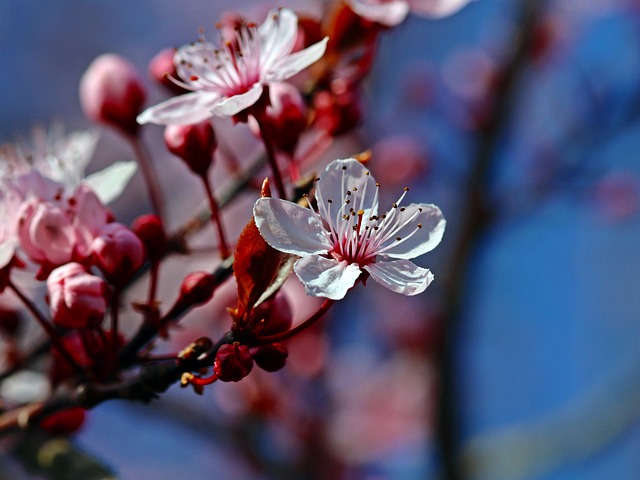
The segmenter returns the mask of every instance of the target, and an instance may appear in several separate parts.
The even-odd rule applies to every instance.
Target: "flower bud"
[[[144,247],[140,239],[124,225],[114,222],[104,226],[92,243],[91,250],[95,264],[100,268],[110,282],[118,286],[124,284],[143,264],[145,257]]]
[[[264,123],[271,139],[278,150],[293,155],[301,135],[307,127],[306,108],[302,96],[297,88],[287,83],[274,83],[269,86],[270,105],[266,109]],[[257,123],[250,121],[249,126],[256,135],[261,135]]]
[[[194,173],[201,176],[205,176],[212,162],[214,152],[217,146],[214,130],[209,121],[204,121],[199,123],[190,125],[170,125],[165,128],[164,137],[165,143],[169,151],[183,160]]]
[[[176,50],[175,48],[167,48],[162,50],[153,57],[148,66],[148,73],[151,78],[168,89],[177,94],[182,94],[188,92],[186,90],[172,81],[170,77],[175,78],[179,78],[174,62],[174,58]]]
[[[249,349],[246,345],[234,344],[223,344],[218,351],[214,364],[214,371],[218,376],[219,380],[227,382],[238,382],[249,374],[253,367],[253,361],[251,357]]]
[[[216,284],[214,276],[206,272],[199,271],[190,273],[185,277],[182,283],[178,302],[190,305],[196,305],[203,304],[209,301],[212,297],[216,288]]]
[[[106,296],[107,286],[101,278],[90,274],[78,263],[72,262],[59,267],[52,271],[47,280],[50,308],[54,324],[62,328],[73,328],[94,327],[100,324],[104,316],[107,306]]]
[[[162,220],[158,215],[152,214],[138,216],[134,221],[132,227],[132,231],[138,236],[145,248],[148,257],[153,260],[160,258],[167,248],[168,240],[166,236]]]
[[[55,435],[69,435],[79,430],[84,423],[86,415],[85,410],[79,407],[73,407],[52,414],[45,417],[40,424],[41,428]]]
[[[268,372],[274,372],[281,369],[285,366],[288,355],[288,351],[286,347],[279,343],[258,347],[252,353],[252,357],[257,366]]]
[[[323,90],[316,94],[313,101],[316,112],[316,123],[318,127],[326,131],[329,135],[338,136],[348,132],[355,128],[361,120],[362,114],[359,97],[356,91],[352,88],[343,88],[332,88],[332,91]]]
[[[146,90],[138,73],[133,65],[123,58],[114,54],[103,54],[96,58],[82,76],[80,83],[80,101],[85,116],[92,121],[119,129],[130,134],[135,134],[139,128],[135,118],[140,112],[144,103],[146,95]]]
[[[287,331],[291,327],[293,317],[290,305],[286,298],[282,293],[278,292],[274,298],[266,301],[255,307],[252,313],[253,317],[259,322],[256,327],[255,333],[260,336],[265,336],[272,335]]]

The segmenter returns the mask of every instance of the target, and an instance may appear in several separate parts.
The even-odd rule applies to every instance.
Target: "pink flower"
[[[430,251],[440,243],[446,224],[440,208],[431,204],[412,204],[400,207],[408,188],[386,214],[378,215],[379,185],[361,163],[354,159],[335,160],[328,165],[318,181],[316,189],[317,211],[280,199],[261,197],[254,206],[254,218],[262,236],[276,250],[301,256],[293,268],[309,295],[341,300],[365,271],[377,282],[395,292],[407,295],[415,295],[424,291],[433,279],[431,272],[414,264],[409,260]]]
[[[17,232],[18,216],[18,212],[20,208],[21,200],[20,196],[12,189],[7,185],[0,183],[2,189],[0,192],[0,269],[8,265],[13,257],[18,244]]]
[[[416,14],[424,16],[437,18],[451,15],[459,10],[472,0],[346,0],[346,2],[353,11],[358,15],[366,19],[388,27],[396,26],[404,20],[410,11]]]
[[[175,124],[191,124],[200,122],[214,115],[223,117],[236,115],[258,101],[267,85],[287,79],[321,58],[326,48],[327,38],[303,50],[292,53],[296,40],[298,19],[293,11],[285,8],[271,11],[260,26],[250,23],[243,23],[236,32],[236,42],[226,41],[220,49],[201,38],[198,42],[180,48],[176,53],[174,60],[180,80],[174,80],[177,84],[192,92],[187,94],[172,98],[148,109],[138,116],[138,123]]]
[[[81,184],[69,198],[62,196],[63,186],[57,196],[50,201],[32,197],[25,201],[18,213],[17,234],[21,248],[32,260],[45,266],[58,266],[73,260],[82,261],[91,254],[90,246],[94,238],[109,219],[110,213],[88,186]]]
[[[47,280],[50,308],[54,323],[58,326],[64,328],[71,328],[94,327],[102,321],[107,305],[106,297],[107,287],[105,282],[100,278],[90,274],[79,263],[68,263],[52,271]]]

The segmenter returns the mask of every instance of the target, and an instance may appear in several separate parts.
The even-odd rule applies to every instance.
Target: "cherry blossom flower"
[[[197,123],[214,116],[226,117],[235,115],[256,103],[269,84],[286,80],[321,58],[326,48],[327,38],[305,49],[292,53],[296,40],[298,19],[293,11],[284,8],[270,11],[265,21],[259,26],[252,23],[244,23],[237,28],[235,41],[227,41],[219,48],[202,38],[197,42],[180,48],[176,53],[174,59],[178,75],[181,80],[175,79],[175,83],[192,92],[165,101],[144,111],[138,118],[138,123],[175,124],[188,124]]]
[[[379,214],[379,185],[365,167],[355,159],[335,160],[328,165],[318,180],[316,189],[317,211],[288,201],[272,198],[260,198],[254,206],[254,218],[263,238],[275,249],[302,257],[295,262],[294,270],[303,284],[308,295],[325,297],[336,300],[344,297],[346,293],[365,272],[377,282],[395,292],[407,295],[415,295],[424,291],[433,279],[432,273],[427,269],[418,266],[409,260],[430,251],[440,243],[446,223],[440,210],[436,205],[423,203],[400,206],[408,188],[386,214]]]
[[[358,15],[366,19],[388,27],[396,26],[404,20],[410,11],[418,15],[435,18],[451,15],[459,10],[472,0],[346,0],[346,2],[353,11]]]

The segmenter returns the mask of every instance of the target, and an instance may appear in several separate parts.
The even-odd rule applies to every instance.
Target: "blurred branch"
[[[461,231],[452,255],[448,278],[445,279],[444,296],[445,323],[443,329],[443,345],[438,357],[439,380],[439,394],[437,412],[437,438],[439,445],[444,478],[448,480],[457,480],[465,478],[459,463],[460,442],[457,406],[458,402],[454,383],[455,375],[454,354],[455,333],[460,321],[460,311],[462,296],[466,283],[467,269],[470,257],[480,236],[490,221],[486,188],[488,175],[495,150],[509,118],[514,101],[518,79],[527,63],[532,40],[532,29],[536,23],[541,5],[540,0],[522,0],[519,15],[519,27],[516,31],[511,58],[505,64],[501,85],[494,91],[493,104],[486,127],[480,137],[466,188],[466,200],[461,210]]]

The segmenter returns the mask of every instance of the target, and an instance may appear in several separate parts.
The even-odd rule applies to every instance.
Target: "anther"
[[[404,187],[404,191],[406,192],[409,191],[409,187]]]
[[[396,236],[396,241],[400,241],[401,239],[402,238],[398,236],[397,238]]]
[[[328,204],[332,204],[333,203],[332,199],[328,199],[327,202]]]
[[[403,212],[407,209],[404,207],[403,207],[399,209],[401,210],[399,211]]]
[[[192,75],[188,78],[192,81],[196,81],[200,78],[199,77],[195,75]]]
[[[418,228],[422,228],[422,224],[420,222],[417,226]]]
[[[347,170],[347,168],[348,167],[344,166],[343,165],[342,170]]]
[[[392,206],[392,208],[397,208],[398,206],[397,202],[396,204],[395,202]]]

